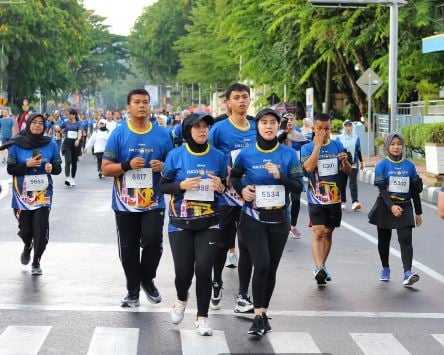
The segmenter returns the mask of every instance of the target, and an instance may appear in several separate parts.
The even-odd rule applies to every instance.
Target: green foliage
[[[331,123],[331,132],[335,134],[339,134],[343,128],[343,121],[339,119],[333,119]]]
[[[407,149],[424,155],[425,151],[425,144],[428,143],[444,144],[444,123],[434,123],[432,124],[421,124],[410,126],[405,126],[401,128],[401,133],[405,140],[405,145]]]

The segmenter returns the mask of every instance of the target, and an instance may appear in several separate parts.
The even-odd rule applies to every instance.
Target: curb
[[[438,199],[438,195],[441,188],[439,187],[435,187],[424,185],[423,187],[423,191],[420,195],[422,200],[430,203],[437,204]],[[358,174],[358,180],[367,184],[374,185],[374,179],[375,175],[374,168],[365,168],[360,170]]]

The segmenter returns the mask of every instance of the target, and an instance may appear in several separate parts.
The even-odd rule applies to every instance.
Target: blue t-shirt
[[[411,162],[409,160],[403,159],[397,162],[390,159],[387,156],[386,158],[377,163],[375,167],[375,176],[374,183],[376,186],[381,185],[386,185],[390,198],[394,203],[398,202],[409,201],[411,198],[411,192],[412,182],[417,179],[417,174],[415,165]]]
[[[257,143],[241,150],[235,161],[234,167],[240,167],[244,172],[245,179],[244,186],[249,185],[256,185],[256,194],[258,194],[257,189],[258,185],[283,185],[280,181],[276,179],[265,169],[264,165],[269,162],[277,165],[280,173],[285,176],[292,179],[302,178],[303,174],[301,164],[294,149],[277,143],[276,147],[268,151],[260,149]],[[257,220],[260,220],[258,214],[256,201],[247,202],[243,205],[242,210],[249,215]],[[285,205],[276,207],[280,209],[289,207],[289,190],[284,186],[285,194]]]
[[[329,140],[327,144],[323,145],[320,150],[317,166],[314,172],[308,174],[308,184],[307,197],[308,203],[322,205],[334,204],[341,203],[340,184],[341,183],[339,174],[340,166],[340,161],[337,155],[345,150],[339,141],[333,140]],[[311,142],[301,147],[301,161],[304,162],[311,156],[314,148],[314,143]]]
[[[63,142],[63,146],[66,147],[73,147],[75,146],[75,142],[78,138],[78,131],[83,129],[82,128],[82,121],[79,120],[74,122],[70,122],[69,120],[65,120],[60,126],[61,129],[64,129],[64,132],[65,138]]]
[[[9,140],[12,136],[12,129],[14,125],[14,121],[13,118],[9,117],[4,117],[0,119],[0,142],[1,140],[5,141]]]
[[[163,168],[162,176],[174,182],[180,182],[186,179],[199,176],[203,179],[207,179],[209,174],[220,177],[223,181],[227,175],[227,168],[225,156],[219,151],[210,145],[204,153],[193,153],[186,144],[172,150],[168,155]],[[188,200],[184,199],[184,192],[177,195],[172,195],[170,203],[169,212],[169,216],[190,219],[196,218],[204,216],[207,217],[213,215],[218,211],[219,199],[219,195],[215,192],[213,201]],[[170,223],[168,228],[170,232],[181,230]]]
[[[168,152],[173,149],[171,141],[166,130],[160,127],[151,124],[148,130],[144,132],[138,132],[133,130],[129,127],[129,123],[125,122],[112,132],[106,146],[103,159],[111,161],[115,163],[120,163],[128,161],[135,157],[141,157],[145,159],[145,168],[150,168],[150,160],[156,160],[165,161]],[[152,172],[152,187],[140,188],[127,188],[125,174],[115,177],[114,181],[112,203],[112,207],[115,211],[138,212],[143,212],[155,209],[165,209],[164,197],[159,188],[160,177],[160,173],[156,172]],[[131,169],[127,174],[135,172]]]
[[[53,163],[61,164],[61,159],[56,142],[52,139],[48,144],[42,147],[34,149],[25,149],[13,144],[8,152],[8,163],[19,165],[24,164],[33,157],[33,151],[40,151],[42,163],[40,167],[36,168],[27,168],[26,175],[13,176],[12,195],[12,208],[24,210],[34,210],[43,207],[51,207],[53,191],[53,183],[51,174],[45,173],[45,163]],[[42,179],[47,181],[47,187],[39,191],[33,191],[32,184]]]
[[[250,125],[246,128],[239,127],[234,124],[230,118],[215,123],[211,128],[209,134],[209,143],[226,155],[227,163],[230,167],[242,148],[245,148],[256,143],[256,126],[255,121],[251,120],[246,121]],[[220,200],[222,205],[237,206],[242,206],[243,200],[230,185],[230,187],[224,194],[224,200]]]

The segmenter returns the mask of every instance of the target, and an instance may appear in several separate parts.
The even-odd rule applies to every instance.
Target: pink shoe
[[[296,226],[291,226],[290,232],[289,235],[290,239],[301,239],[301,234],[299,230],[298,230]]]

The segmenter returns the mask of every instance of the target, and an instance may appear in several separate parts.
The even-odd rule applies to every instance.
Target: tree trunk
[[[331,105],[331,70],[332,72],[331,65],[331,61],[332,60],[328,59],[327,64],[326,76],[325,93],[325,99],[324,97],[325,106],[323,109],[323,113],[327,113],[330,111]]]

